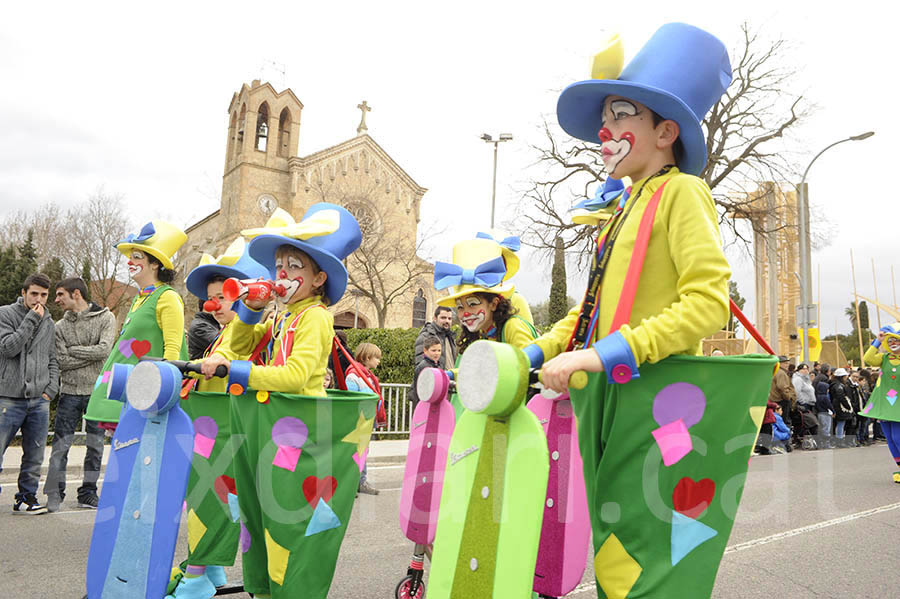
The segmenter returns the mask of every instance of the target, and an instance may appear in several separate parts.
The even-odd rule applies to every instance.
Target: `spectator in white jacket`
[[[805,364],[800,364],[794,373],[792,379],[792,383],[797,395],[798,404],[806,411],[815,411],[816,398],[810,375],[809,365]]]

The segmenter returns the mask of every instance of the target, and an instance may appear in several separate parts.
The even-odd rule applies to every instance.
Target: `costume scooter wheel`
[[[395,590],[395,599],[419,599],[424,596],[425,588],[424,582],[420,581],[415,595],[410,594],[410,588],[413,581],[413,576],[408,575],[399,582]]]

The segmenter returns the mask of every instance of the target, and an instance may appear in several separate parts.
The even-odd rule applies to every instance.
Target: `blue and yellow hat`
[[[701,123],[706,114],[725,92],[732,80],[732,71],[726,48],[719,39],[696,27],[682,23],[669,23],[659,28],[623,71],[624,51],[618,36],[609,41],[607,47],[593,58],[592,79],[571,84],[562,92],[557,105],[558,122],[565,131],[576,138],[597,143],[599,130],[603,127],[602,116],[604,100],[610,95],[619,95],[643,104],[665,119],[678,122],[684,154],[678,166],[682,172],[699,175],[707,162],[706,143]]]
[[[138,234],[131,234],[116,244],[116,248],[127,257],[136,249],[157,258],[166,269],[174,270],[173,259],[175,254],[187,239],[186,234],[176,226],[165,221],[151,221],[143,226]]]
[[[223,254],[215,258],[206,252],[202,255],[199,265],[190,272],[185,281],[186,287],[190,293],[204,300],[208,299],[207,288],[210,280],[215,276],[243,279],[272,278],[272,273],[252,258],[247,250],[248,246],[243,237],[237,237],[228,247]]]
[[[332,304],[340,300],[346,290],[348,274],[343,261],[361,245],[362,235],[358,222],[351,213],[341,206],[325,202],[313,204],[307,211],[300,222],[296,222],[290,214],[279,208],[271,216],[264,227],[241,231],[242,235],[252,238],[248,244],[250,256],[266,268],[274,271],[276,249],[284,244],[296,247],[311,257],[327,276],[324,291],[327,301]]]
[[[493,240],[484,238],[462,241],[453,246],[453,263],[436,262],[434,272],[434,287],[438,290],[450,289],[450,295],[439,299],[437,304],[454,308],[456,299],[474,293],[481,292],[501,295],[508,298],[513,294],[515,286],[506,280],[514,275],[518,268],[518,259],[512,267],[504,259],[501,246]]]

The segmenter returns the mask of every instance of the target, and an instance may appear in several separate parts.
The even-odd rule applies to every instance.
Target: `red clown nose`
[[[211,298],[203,303],[203,310],[206,312],[214,312],[220,310],[222,307],[221,303],[215,298]]]

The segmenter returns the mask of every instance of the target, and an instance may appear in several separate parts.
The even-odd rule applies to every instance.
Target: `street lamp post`
[[[493,181],[491,211],[491,218],[490,225],[492,229],[494,227],[495,215],[496,182],[497,172],[497,167],[498,147],[499,143],[512,140],[513,138],[512,134],[505,133],[501,133],[498,139],[494,140],[491,135],[484,133],[480,138],[487,143],[493,143],[494,147]]]
[[[814,156],[805,170],[797,188],[798,208],[800,287],[801,294],[802,318],[800,323],[803,333],[803,361],[809,363],[809,330],[811,322],[810,316],[811,260],[810,253],[808,211],[808,196],[806,186],[806,178],[814,162],[824,153],[831,148],[844,142],[864,140],[874,135],[874,130],[861,134],[842,139],[827,146]]]

